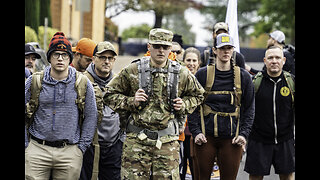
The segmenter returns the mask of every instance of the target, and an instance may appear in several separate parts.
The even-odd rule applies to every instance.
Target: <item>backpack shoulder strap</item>
[[[235,101],[234,103],[236,107],[235,113],[236,111],[236,118],[238,119],[237,124],[235,136],[237,137],[239,134],[240,115],[241,99],[242,94],[241,85],[241,71],[240,67],[235,65],[234,68],[234,83]]]
[[[44,76],[44,72],[42,70],[41,72],[37,72],[32,75],[33,77],[32,81],[32,85],[30,85],[34,88],[36,88],[41,89],[42,85],[42,81]]]
[[[213,64],[209,64],[211,65],[207,65],[207,79],[206,83],[205,88],[206,91],[210,91],[213,85],[215,77],[215,65]]]
[[[149,56],[145,56],[140,59],[134,62],[137,63],[138,72],[139,84],[139,89],[143,89],[148,96],[151,92],[151,76],[150,63],[150,58]],[[137,108],[139,109],[143,109],[147,104],[147,102],[141,102],[139,107]]]
[[[179,78],[179,74],[181,67],[181,66],[177,61],[173,61],[169,59],[168,73],[167,90],[169,99],[168,100],[171,107],[172,113],[174,110],[172,103],[172,100],[178,97],[178,90]]]
[[[95,94],[96,104],[98,112],[98,116],[96,117],[98,117],[97,122],[98,126],[101,122],[103,117],[103,107],[104,109],[103,100],[103,88],[102,90],[99,86],[94,80],[93,76],[87,71],[86,70],[83,74],[89,79],[93,87],[93,89]]]
[[[287,83],[291,92],[293,92],[294,95],[295,92],[295,83],[293,79],[291,74],[289,72],[285,71],[284,72],[284,76]]]
[[[213,85],[215,76],[215,65],[214,63],[212,64],[207,65],[207,78],[205,88],[204,86],[205,91],[203,103],[204,102],[207,97],[209,90],[210,92]],[[200,112],[201,126],[201,130],[204,135],[205,135],[205,127],[204,116],[204,112],[203,105],[205,104],[201,104],[200,107]]]
[[[239,66],[234,66],[234,82],[235,92],[236,100],[235,105],[240,107],[241,103],[241,97],[242,93],[241,86],[241,70]]]
[[[34,114],[38,108],[39,104],[39,98],[40,92],[42,89],[42,81],[44,76],[44,72],[42,70],[41,72],[37,72],[33,74],[32,75],[32,79],[30,89],[29,88],[30,94],[30,99],[28,103],[26,105],[26,117],[28,121],[26,123],[28,128],[31,124],[32,123]]]
[[[287,83],[292,96],[292,102],[294,102],[295,87],[295,83],[293,79],[291,74],[289,72],[285,71],[282,72],[284,72],[284,76]]]
[[[254,89],[254,90],[256,94],[260,86],[263,76],[262,72],[261,71],[259,72],[255,75],[253,79]]]
[[[151,79],[150,62],[149,58],[143,57],[139,60],[141,61],[137,61],[139,77],[139,88],[144,90],[147,95],[151,92],[149,92],[151,85]]]
[[[92,75],[87,71],[83,72],[83,74],[84,75],[89,79],[91,83],[94,83],[94,79]]]
[[[80,128],[82,127],[82,123],[84,119],[84,112],[85,102],[87,86],[88,78],[80,72],[76,71],[76,76],[75,89],[77,94],[77,98],[75,102],[77,105],[79,112],[79,122]]]

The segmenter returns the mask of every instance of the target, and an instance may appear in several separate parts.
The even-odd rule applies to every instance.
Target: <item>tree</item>
[[[25,43],[32,42],[38,42],[38,37],[35,31],[35,30],[28,26],[25,26]]]
[[[112,22],[110,18],[105,18],[105,41],[115,41],[119,40],[117,39],[118,35],[118,26]]]
[[[25,0],[25,26],[29,26],[33,29],[34,29],[36,33],[38,33],[38,29],[40,21],[40,0]]]
[[[50,41],[54,34],[58,31],[59,31],[58,29],[54,29],[54,28],[49,27],[47,28],[46,43],[46,49],[44,49],[46,51],[47,51],[50,43]],[[39,43],[42,48],[43,49],[44,47],[44,26],[39,26],[38,33],[39,31],[38,36],[38,41],[36,42],[40,42]]]
[[[295,0],[262,0],[261,6],[259,10],[258,9],[259,21],[255,24],[254,28],[255,30],[254,35],[257,36],[263,33],[270,32],[273,30],[280,30],[284,32],[286,36],[290,38],[292,43],[294,44],[295,40]]]
[[[140,2],[141,8],[143,10],[153,10],[155,14],[155,21],[154,28],[158,28],[162,27],[162,22],[163,16],[173,14],[182,14],[186,8],[187,9],[189,6],[189,1],[190,3],[193,1],[189,0],[183,0],[179,1],[173,0],[156,0],[150,1],[146,0]]]
[[[48,26],[51,27],[52,27],[51,13],[50,6],[50,0],[41,0],[40,3],[40,16],[39,18],[40,22],[40,26],[44,26],[45,25],[44,22],[45,17],[49,18],[48,19]]]
[[[254,29],[253,35],[257,37],[263,33],[268,33],[275,29],[283,31],[290,40],[291,38],[291,43],[293,43],[295,38],[295,0],[238,0],[238,17],[239,35],[243,38],[247,37],[246,31],[250,29]],[[212,31],[213,25],[218,22],[223,21],[224,23],[225,19],[227,6],[228,1],[214,0],[207,0],[207,2],[203,8],[199,11],[207,16],[207,28]]]
[[[187,8],[191,7],[198,8],[202,6],[202,4],[197,2],[196,0],[178,0],[180,1],[174,0],[126,0],[111,0],[106,6],[106,10],[111,8],[110,12],[111,11],[115,11],[107,18],[109,18],[113,17],[129,9],[131,9],[137,11],[150,11],[150,10],[154,11],[155,15],[155,21],[154,28],[158,28],[162,27],[162,22],[163,16],[173,14],[178,14],[178,13],[182,14]]]
[[[50,0],[25,0],[25,26],[29,26],[36,31],[37,35],[38,33],[38,28],[40,25],[44,25],[44,18],[47,17],[48,17],[48,26],[51,27],[51,21],[50,4]]]
[[[191,31],[192,25],[188,24],[185,18],[184,17],[184,13],[180,14],[173,14],[165,16],[164,17],[164,21],[165,19],[163,26],[166,29],[170,30],[174,33],[181,35],[182,35],[182,39],[184,44],[190,45],[194,45],[195,44],[195,40],[196,34],[192,32]]]
[[[152,28],[147,24],[140,24],[142,25],[132,26],[126,29],[122,32],[122,37],[124,42],[125,41],[129,38],[140,38],[147,39],[149,35],[149,33]]]
[[[252,27],[254,23],[252,19],[255,15],[258,8],[260,4],[260,0],[238,0],[238,22],[239,36],[245,38],[243,37],[247,36],[245,32],[251,27]],[[213,26],[218,22],[225,22],[228,0],[224,1],[218,0],[208,0],[207,4],[202,8],[201,7],[200,12],[206,16],[207,21],[207,29],[211,31],[213,30]]]

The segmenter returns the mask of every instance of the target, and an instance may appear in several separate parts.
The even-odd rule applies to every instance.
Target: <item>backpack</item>
[[[29,90],[31,95],[30,94],[30,99],[28,103],[26,105],[25,122],[28,130],[34,119],[34,115],[38,108],[39,104],[39,96],[42,89],[42,82],[44,75],[44,71],[40,71],[42,72],[37,72],[33,74],[32,75],[32,80],[31,85]],[[76,71],[76,77],[75,88],[77,95],[77,100],[76,98],[75,102],[77,105],[79,112],[79,118],[80,134],[81,132],[82,125],[84,118],[84,110],[86,93],[87,85],[88,78],[82,74],[80,72]]]
[[[93,87],[95,95],[96,100],[96,104],[98,113],[97,118],[97,124],[99,125],[101,123],[103,115],[103,107],[104,109],[103,100],[103,89],[100,89],[99,85],[98,84],[94,82],[94,79],[91,74],[87,71],[86,70],[83,74],[89,79]]]
[[[138,68],[139,86],[140,89],[143,89],[148,96],[152,93],[152,76],[151,76],[153,72],[159,72],[168,73],[167,89],[168,97],[169,97],[167,100],[170,106],[170,110],[174,115],[173,100],[174,99],[178,97],[178,92],[179,74],[181,67],[181,66],[177,61],[173,61],[169,59],[168,58],[169,62],[168,68],[150,68],[150,56],[145,56],[140,59],[135,60],[130,63],[136,63]],[[118,112],[120,119],[120,128],[124,131],[126,131],[128,125],[130,120],[130,113],[126,111],[120,111],[122,112]],[[140,104],[138,107],[139,111],[140,110],[146,107],[148,101],[144,102],[140,102]],[[178,123],[180,119],[184,119],[186,117],[176,117],[178,119]]]
[[[173,105],[173,100],[178,97],[178,92],[179,74],[181,67],[181,66],[177,61],[173,61],[169,59],[169,64],[167,69],[165,68],[151,68],[150,65],[150,57],[141,57],[143,58],[133,61],[133,62],[137,63],[139,76],[139,88],[144,90],[147,95],[149,96],[152,92],[152,78],[151,74],[157,72],[169,73],[168,74],[167,89],[168,97],[167,101],[171,108],[171,112],[174,112]],[[139,108],[139,109],[143,109],[147,104],[147,102],[143,102]]]
[[[295,47],[293,45],[289,44],[284,47],[284,51],[288,51],[292,56],[294,60],[295,63]]]
[[[204,86],[205,91],[204,96],[205,98],[203,102],[205,102],[206,98],[211,94],[228,94],[231,96],[231,100],[230,104],[236,105],[235,106],[235,112],[230,113],[220,112],[215,111],[211,109],[212,108],[204,103],[200,105],[200,109],[201,129],[203,134],[205,135],[205,129],[204,116],[206,116],[211,113],[214,114],[214,137],[218,137],[217,116],[228,116],[230,117],[231,131],[231,136],[232,134],[232,117],[230,116],[235,116],[237,120],[237,124],[235,136],[237,137],[239,133],[240,110],[241,102],[241,97],[242,93],[241,86],[241,72],[240,67],[236,66],[233,66],[234,72],[234,86],[233,91],[211,91],[214,82],[215,76],[215,64],[209,64],[211,65],[207,65],[207,79],[205,87]]]

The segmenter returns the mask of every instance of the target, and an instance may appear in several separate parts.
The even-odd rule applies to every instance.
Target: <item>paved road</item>
[[[131,61],[135,60],[136,59],[141,58],[137,56],[119,56],[115,58],[117,59],[116,60],[113,68],[113,72],[117,74],[118,73],[122,70],[121,69],[125,67],[131,63]]]
[[[242,161],[241,161],[237,177],[237,180],[248,180],[249,178],[249,174],[246,172],[244,170],[246,155],[245,153],[243,157],[242,156]],[[274,173],[274,169],[275,168],[271,167],[270,175],[269,176],[265,176],[264,179],[265,180],[278,180],[279,178],[279,176],[278,175]],[[192,179],[191,175],[187,174],[185,180],[192,180]],[[213,178],[210,180],[218,180],[221,178]]]

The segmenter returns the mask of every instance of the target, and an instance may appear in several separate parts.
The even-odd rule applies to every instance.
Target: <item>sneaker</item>
[[[220,174],[218,165],[215,163],[214,162],[213,170],[211,176],[211,180],[220,180]]]

